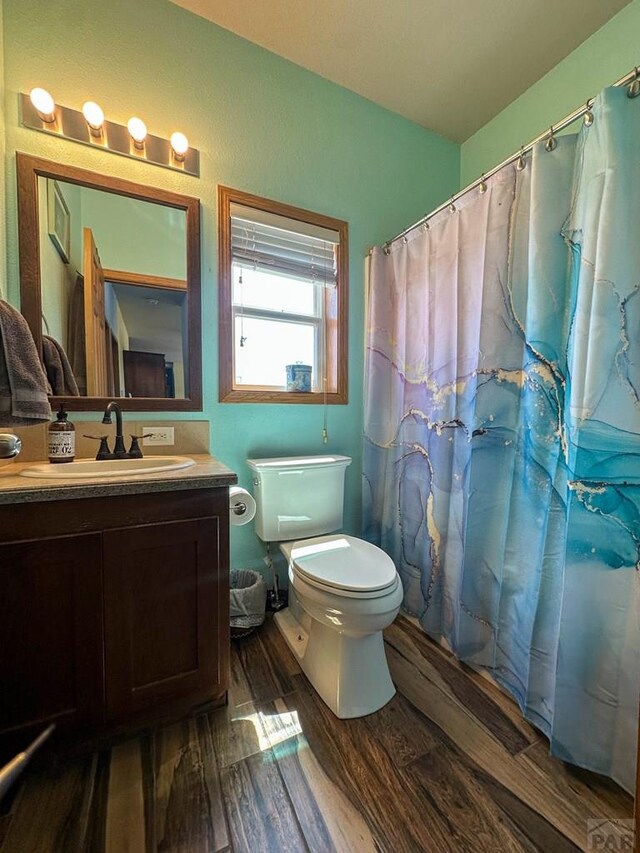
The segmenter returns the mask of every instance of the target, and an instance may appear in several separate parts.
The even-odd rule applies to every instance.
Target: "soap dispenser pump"
[[[75,425],[68,420],[68,413],[64,410],[64,406],[62,403],[56,417],[56,421],[52,422],[49,427],[49,436],[48,449],[49,462],[53,464],[69,462],[73,461],[75,457]]]

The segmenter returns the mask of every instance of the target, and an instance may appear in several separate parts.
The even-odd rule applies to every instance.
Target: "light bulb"
[[[170,143],[176,159],[182,161],[189,149],[189,145],[187,137],[182,132],[174,132],[170,138]]]
[[[31,89],[30,98],[32,104],[38,113],[39,117],[45,122],[50,123],[55,121],[55,103],[53,98],[48,91],[39,87]]]
[[[129,133],[134,141],[136,148],[143,148],[147,133],[147,129],[145,123],[139,118],[133,117],[129,119],[127,126]]]
[[[88,101],[83,104],[82,111],[84,117],[93,135],[101,135],[103,123],[104,123],[104,112],[96,102]]]

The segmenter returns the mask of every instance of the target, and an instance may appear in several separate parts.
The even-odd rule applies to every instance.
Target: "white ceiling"
[[[461,143],[534,83],[630,1],[624,0],[405,0],[171,0],[178,5],[426,127]]]

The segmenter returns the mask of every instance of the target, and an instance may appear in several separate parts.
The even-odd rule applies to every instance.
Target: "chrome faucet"
[[[128,457],[124,444],[123,428],[122,423],[122,414],[120,406],[115,402],[111,400],[106,407],[102,421],[103,424],[112,424],[111,413],[115,411],[116,419],[116,431],[115,442],[112,457],[116,459],[120,459]]]

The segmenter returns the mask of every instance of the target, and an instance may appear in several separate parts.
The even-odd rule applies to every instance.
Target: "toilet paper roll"
[[[256,512],[256,504],[254,499],[248,491],[240,487],[234,486],[229,489],[229,508],[230,524],[233,526],[240,526],[248,523],[253,520]]]

